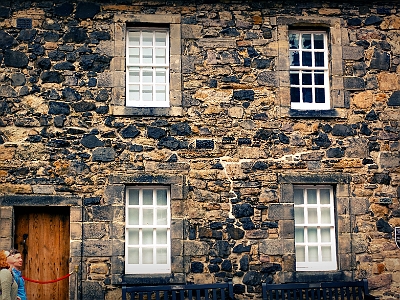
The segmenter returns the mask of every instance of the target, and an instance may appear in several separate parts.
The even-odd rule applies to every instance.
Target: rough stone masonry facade
[[[165,283],[233,281],[238,298],[255,298],[260,296],[261,281],[344,280],[368,278],[372,293],[385,299],[400,299],[400,251],[394,241],[394,227],[400,226],[400,143],[400,4],[396,1],[191,1],[151,1],[105,0],[97,2],[3,0],[0,4],[0,158],[1,248],[11,247],[13,240],[13,210],[16,205],[34,206],[49,205],[70,207],[71,240],[70,247],[71,271],[76,264],[81,266],[79,297],[86,299],[118,299],[121,295],[120,282],[160,284]],[[171,217],[172,273],[168,276],[129,276],[124,274],[125,210],[124,188],[135,184],[163,184],[171,187]],[[170,108],[125,108],[125,30],[130,23],[169,25],[171,36]],[[338,239],[338,270],[334,272],[295,272],[293,187],[297,184],[326,184],[334,186]],[[304,112],[290,110],[287,29],[297,26],[322,27],[329,32],[332,110],[327,111]],[[71,287],[71,300],[75,296]]]

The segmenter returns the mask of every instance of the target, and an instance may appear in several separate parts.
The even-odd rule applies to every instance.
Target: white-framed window
[[[140,274],[171,273],[171,253],[170,230],[171,223],[170,208],[170,188],[162,186],[139,186],[135,187],[126,187],[126,221],[125,244],[125,274]]]
[[[169,28],[158,28],[150,27],[148,28],[127,28],[126,59],[126,106],[137,107],[169,107],[169,68],[170,63],[169,52]]]
[[[294,195],[295,231],[296,271],[320,271],[337,270],[336,247],[335,212],[333,190],[333,186],[295,186],[293,191]]]
[[[289,48],[290,70],[290,87],[291,109],[302,110],[328,110],[331,108],[330,101],[328,50],[327,33],[323,31],[307,31],[289,30]]]

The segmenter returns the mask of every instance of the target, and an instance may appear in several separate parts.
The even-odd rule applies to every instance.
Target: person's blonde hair
[[[0,269],[10,268],[8,267],[10,267],[7,261],[7,255],[4,250],[1,250],[0,253]]]

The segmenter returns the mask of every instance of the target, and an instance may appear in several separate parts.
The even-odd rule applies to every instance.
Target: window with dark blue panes
[[[290,70],[291,108],[301,110],[330,110],[329,83],[328,49],[327,42],[327,33],[322,31],[289,31],[289,44]]]

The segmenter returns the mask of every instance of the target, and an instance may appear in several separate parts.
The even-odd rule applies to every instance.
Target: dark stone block
[[[247,52],[249,57],[251,58],[259,56],[259,54],[255,49],[254,47],[247,47]]]
[[[380,144],[377,142],[372,142],[368,143],[368,149],[371,153],[371,151],[375,151],[379,152],[380,150]]]
[[[214,141],[212,140],[196,140],[196,149],[214,149]]]
[[[218,265],[214,264],[209,264],[208,267],[209,272],[211,273],[215,273],[220,271],[220,267]]]
[[[253,90],[238,90],[233,92],[233,98],[239,100],[249,100],[253,101],[254,99],[254,94],[255,94]]]
[[[50,51],[48,55],[49,58],[53,61],[60,61],[64,60],[66,55],[63,51],[57,50],[53,51]]]
[[[99,283],[91,281],[83,281],[82,284],[82,291],[83,299],[91,299],[104,300],[104,294],[102,286]]]
[[[0,49],[3,50],[8,49],[12,47],[18,42],[12,36],[7,33],[3,31],[0,31]]]
[[[89,78],[88,83],[88,87],[96,87],[97,83],[97,79],[92,77],[93,78]]]
[[[252,141],[250,138],[238,138],[237,143],[238,141],[238,145],[251,145]]]
[[[101,89],[95,99],[98,102],[105,102],[109,99],[109,95],[107,90],[106,89],[102,89],[102,91]]]
[[[93,111],[96,109],[96,105],[92,102],[84,101],[78,101],[80,102],[73,103],[71,104],[75,112],[82,112]]]
[[[370,183],[375,184],[375,183],[379,184],[390,185],[391,179],[390,175],[386,173],[375,173],[372,178],[371,177]]]
[[[22,73],[13,73],[11,76],[11,82],[12,86],[22,86],[26,83],[26,79],[24,74]]]
[[[87,2],[88,3],[80,2],[79,2],[76,8],[76,10],[75,17],[79,19],[92,19],[96,14],[100,12],[100,7],[99,5],[95,3],[91,3]]]
[[[4,64],[9,67],[24,68],[27,66],[29,61],[28,58],[25,53],[18,51],[6,50],[4,54]]]
[[[72,27],[64,36],[63,38],[64,42],[69,43],[82,43],[86,41],[88,39],[87,32],[85,29],[74,27]]]
[[[223,170],[224,169],[223,165],[219,162],[215,164],[210,168],[212,169],[216,169]]]
[[[255,229],[255,226],[251,219],[252,218],[246,217],[242,218],[240,218],[240,222],[242,223],[242,226],[244,230],[250,230]]]
[[[191,134],[192,134],[191,128],[189,124],[186,122],[180,122],[182,123],[173,124],[170,129],[171,135],[176,136],[187,136]]]
[[[339,158],[344,156],[344,150],[340,148],[332,148],[327,150],[326,154],[328,158]]]
[[[265,113],[260,113],[258,114],[257,114],[253,116],[253,120],[261,120],[265,121],[268,120],[268,115]]]
[[[106,69],[109,68],[111,59],[110,57],[103,55],[93,54],[89,54],[87,55],[83,55],[79,63],[83,70],[87,71],[102,72]]]
[[[364,25],[367,26],[375,24],[379,24],[384,20],[381,17],[374,15],[367,17],[364,22]]]
[[[103,147],[101,148],[97,148],[93,150],[92,157],[92,161],[105,162],[110,162],[115,160],[115,152],[113,148],[107,147]]]
[[[366,114],[365,120],[370,121],[374,121],[379,119],[379,118],[375,111],[373,110],[371,110],[368,114],[367,112],[367,116]]]
[[[129,151],[134,152],[139,152],[143,151],[143,147],[142,145],[132,144],[134,145],[130,145],[129,150]]]
[[[356,17],[357,18],[352,18],[348,20],[347,21],[348,26],[360,26],[362,22],[362,20],[361,19]]]
[[[268,164],[262,161],[259,161],[255,162],[255,163],[252,168],[254,170],[264,170],[268,169]]]
[[[51,101],[49,103],[49,109],[48,114],[58,114],[69,115],[70,113],[70,108],[68,104],[63,102],[59,102]]]
[[[400,106],[400,91],[395,91],[395,93],[394,91],[388,100],[388,106]]]
[[[327,148],[331,145],[331,141],[329,139],[328,135],[324,133],[319,132],[317,137],[311,140],[315,143],[318,147]]]
[[[150,126],[148,126],[147,129],[147,136],[150,138],[156,139],[160,139],[166,136],[167,134],[166,130],[165,130],[161,128]]]
[[[62,128],[63,127],[66,120],[66,116],[64,115],[58,115],[54,117],[54,126],[58,128]]]
[[[222,139],[222,144],[232,144],[235,140],[235,138],[233,137],[228,137],[224,136]]]
[[[234,294],[244,294],[246,290],[246,288],[245,290],[246,286],[242,284],[234,284],[233,286],[233,290]]]
[[[239,240],[243,238],[245,234],[245,231],[240,228],[236,227],[233,227],[231,226],[227,228],[227,232],[231,238],[235,240]]]
[[[100,140],[94,135],[86,135],[81,139],[80,143],[87,148],[91,148],[90,149],[98,147],[102,147],[104,146],[104,142]]]
[[[282,270],[282,266],[280,264],[272,263],[268,265],[270,266],[263,267],[260,272],[262,273],[266,273],[272,275],[276,273],[277,271],[281,271]]]
[[[126,128],[122,129],[120,133],[123,138],[133,138],[137,137],[140,133],[140,131],[135,127],[137,126],[132,125],[128,125]]]
[[[56,5],[54,9],[54,14],[57,16],[70,16],[72,13],[74,8],[72,3],[68,3],[68,2],[60,5]]]
[[[368,136],[372,134],[372,131],[369,129],[367,124],[363,123],[361,124],[360,133]]]
[[[46,71],[42,73],[41,78],[42,82],[45,83],[61,83],[64,79],[63,75],[59,72],[55,71]]]
[[[332,131],[332,135],[337,136],[341,136],[345,137],[352,136],[356,135],[356,131],[350,126],[341,124],[335,124],[333,127]]]
[[[389,70],[390,66],[390,55],[388,52],[376,50],[375,51],[371,60],[370,65],[370,69],[387,70]]]
[[[90,33],[90,38],[97,40],[110,40],[111,37],[109,32],[105,31],[97,31]]]
[[[265,69],[269,68],[271,64],[271,60],[269,59],[259,59],[257,58],[252,61],[251,66],[258,69]]]
[[[248,271],[249,269],[249,263],[250,259],[248,255],[247,254],[245,255],[241,258],[239,264],[240,262],[240,270],[243,271]]]
[[[90,198],[85,198],[83,199],[83,203],[85,206],[92,205],[99,205],[101,200],[101,197],[88,197]]]
[[[31,42],[35,39],[37,32],[37,30],[35,29],[22,29],[16,39],[19,41],[30,42]]]
[[[0,6],[0,18],[8,18],[10,17],[11,9],[8,7],[4,6]]]
[[[234,36],[232,37],[238,36],[240,35],[239,31],[235,28],[233,28],[229,27],[231,28],[226,28],[220,31],[220,35],[221,34],[225,36]]]
[[[217,88],[218,83],[216,79],[210,79],[209,82],[209,87],[212,88]]]
[[[224,260],[221,265],[221,269],[222,271],[231,272],[232,270],[232,264],[230,260]]]
[[[163,147],[167,148],[171,150],[185,149],[188,147],[187,142],[180,141],[173,137],[168,136],[163,138],[158,142],[157,146],[163,148]]]
[[[62,90],[62,98],[66,100],[66,101],[73,102],[81,99],[81,95],[74,89],[69,87],[67,87]]]
[[[249,217],[254,215],[254,209],[250,204],[246,203],[242,204],[238,204],[233,206],[233,214],[234,214],[236,218]]]
[[[203,263],[199,262],[191,262],[191,271],[194,273],[202,273],[204,271],[204,267]]]
[[[272,228],[278,228],[278,223],[274,222],[264,222],[260,225],[263,227]]]
[[[244,275],[243,280],[242,282],[247,285],[254,286],[262,285],[261,284],[261,275],[259,272],[253,271],[249,271]]]
[[[96,108],[95,111],[98,114],[107,114],[109,111],[109,107],[107,106],[100,106]]]
[[[216,241],[215,246],[217,253],[218,256],[221,257],[227,257],[230,255],[231,251],[231,247],[228,241],[222,241],[218,240],[220,241]]]
[[[257,80],[258,84],[262,85],[263,86],[278,87],[279,83],[279,81],[276,72],[272,71],[263,71],[258,75]]]
[[[254,138],[262,140],[268,140],[273,136],[273,132],[272,130],[264,129],[262,128],[257,131],[254,137]]]
[[[47,144],[47,146],[57,148],[66,148],[70,146],[71,145],[70,142],[64,140],[54,139],[52,140],[50,140]]]
[[[167,162],[172,163],[172,162],[176,162],[178,161],[178,157],[175,153],[173,154],[168,158]]]
[[[287,136],[283,133],[279,133],[278,136],[280,142],[284,144],[289,144],[290,141],[288,136]]]
[[[55,65],[54,64],[54,69],[57,70],[71,70],[71,71],[75,70],[75,66],[71,63],[66,61],[64,62],[59,63]]]
[[[47,70],[51,68],[51,62],[49,58],[41,58],[43,59],[39,59],[37,62],[38,67],[44,70]]]
[[[58,33],[54,32],[46,32],[44,33],[43,34],[43,39],[48,42],[56,42],[58,41],[60,37]]]
[[[363,79],[362,78],[354,77],[344,77],[344,88],[348,90],[364,90],[365,88],[365,83]]]
[[[381,218],[376,222],[377,230],[380,232],[389,233],[393,232],[394,229],[392,228],[390,224]]]

